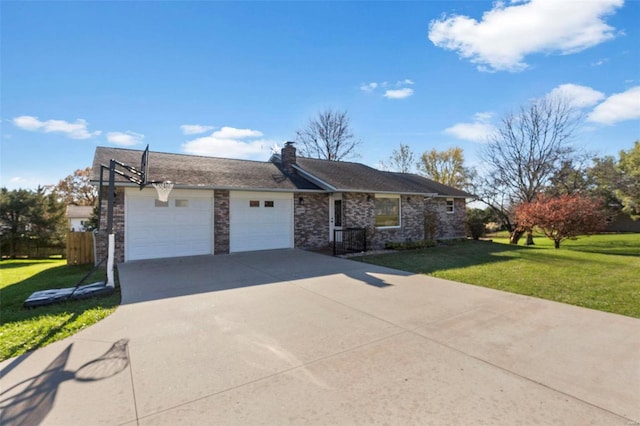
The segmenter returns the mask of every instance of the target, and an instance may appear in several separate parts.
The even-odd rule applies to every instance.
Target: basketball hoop
[[[155,189],[157,190],[158,196],[158,200],[162,202],[167,202],[169,197],[169,195],[174,185],[172,182],[168,181],[164,181],[164,182],[158,184],[154,183],[152,184]]]

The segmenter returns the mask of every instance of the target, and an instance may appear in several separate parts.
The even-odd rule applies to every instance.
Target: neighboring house
[[[71,231],[81,232],[85,230],[85,226],[88,222],[93,212],[93,206],[88,206],[68,205],[66,209],[66,215],[68,222],[68,229]]]
[[[465,236],[465,203],[471,194],[435,182],[418,175],[380,171],[359,163],[331,161],[297,157],[295,147],[289,141],[278,155],[273,155],[269,162],[263,162],[151,152],[149,156],[149,181],[171,181],[175,184],[166,203],[159,202],[155,188],[150,186],[142,190],[117,175],[114,211],[114,232],[116,236],[116,261],[208,254],[222,254],[246,251],[284,248],[321,249],[332,243],[335,228],[364,227],[368,230],[370,248],[382,248],[387,241],[461,238]],[[140,163],[141,151],[98,147],[94,157],[92,183],[98,184],[101,164],[108,165],[111,158],[132,166]],[[100,230],[106,229],[107,199],[104,186]],[[106,236],[101,232],[97,257],[104,258]]]

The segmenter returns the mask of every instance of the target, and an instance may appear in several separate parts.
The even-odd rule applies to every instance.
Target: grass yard
[[[66,302],[61,304],[28,309],[22,307],[24,300],[35,291],[56,288],[73,287],[86,274],[92,269],[92,265],[66,266],[66,260],[28,260],[4,260],[0,262],[0,360],[14,357],[74,334],[111,314],[120,303],[120,295],[118,291],[108,297]],[[104,272],[98,272],[84,283],[90,283],[104,280]]]
[[[640,318],[640,234],[609,234],[605,235],[586,236],[573,241],[563,241],[560,249],[554,249],[552,241],[544,237],[536,237],[534,246],[508,245],[508,238],[495,238],[493,242],[483,241],[465,241],[435,248],[360,257],[360,261],[480,286],[512,292],[628,316]]]

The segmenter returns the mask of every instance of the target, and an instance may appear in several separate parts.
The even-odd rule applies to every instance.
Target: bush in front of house
[[[485,235],[486,231],[486,227],[485,225],[488,220],[488,216],[486,210],[476,209],[467,209],[465,222],[467,233],[472,239],[477,240]]]

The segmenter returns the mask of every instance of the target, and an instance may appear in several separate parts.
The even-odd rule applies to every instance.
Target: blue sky
[[[586,117],[573,143],[601,155],[616,155],[640,136],[640,1],[607,0],[574,1],[536,0],[530,1],[313,2],[1,2],[1,117],[0,185],[14,188],[53,184],[75,170],[91,164],[96,146],[116,146],[143,149],[147,142],[154,151],[266,160],[273,145],[294,139],[296,130],[305,126],[309,118],[325,108],[348,111],[354,133],[362,141],[356,161],[375,166],[403,142],[416,152],[462,146],[469,165],[477,165],[484,138],[504,114],[534,99],[561,90]]]

